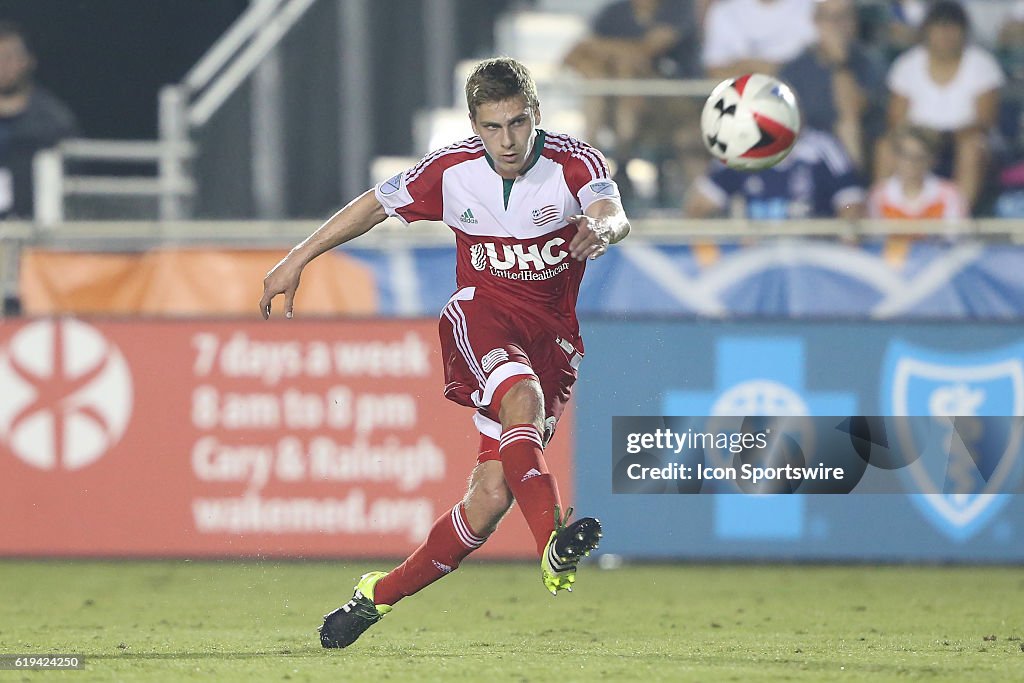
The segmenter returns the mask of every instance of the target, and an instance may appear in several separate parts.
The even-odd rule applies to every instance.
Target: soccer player
[[[466,93],[473,136],[428,155],[416,165],[357,197],[296,247],[266,275],[260,307],[264,318],[270,317],[272,298],[284,294],[285,317],[292,318],[294,297],[303,267],[313,258],[364,233],[391,215],[409,223],[420,220],[444,221],[456,233],[457,289],[443,310],[439,328],[448,399],[474,409],[473,420],[482,440],[465,497],[436,521],[423,544],[392,572],[371,572],[361,577],[351,600],[326,616],[320,631],[323,647],[347,647],[399,602],[451,572],[490,536],[515,499],[536,541],[543,584],[552,594],[573,588],[578,561],[597,546],[602,532],[599,520],[587,516],[568,524],[571,508],[563,515],[557,486],[545,463],[544,452],[568,398],[584,351],[574,308],[587,259],[597,258],[628,234],[629,224],[602,154],[575,138],[538,129],[541,115],[535,83],[524,66],[510,58],[481,61],[467,80]]]

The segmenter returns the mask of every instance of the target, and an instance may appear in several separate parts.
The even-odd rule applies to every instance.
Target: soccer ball
[[[796,98],[791,88],[776,78],[761,74],[750,74],[725,80],[714,89],[706,102],[701,115],[702,138],[707,149],[711,154],[731,168],[742,170],[757,170],[771,167],[783,159],[792,149],[800,128],[800,113]]]

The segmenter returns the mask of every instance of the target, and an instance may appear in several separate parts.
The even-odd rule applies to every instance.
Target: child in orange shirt
[[[927,134],[917,128],[903,128],[894,134],[893,143],[896,159],[895,174],[875,183],[871,190],[868,201],[868,216],[872,218],[895,219],[962,219],[968,216],[966,204],[962,195],[955,183],[931,173],[935,159],[933,142]]]

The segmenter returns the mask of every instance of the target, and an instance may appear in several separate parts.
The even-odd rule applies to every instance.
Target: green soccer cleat
[[[373,598],[374,586],[387,572],[375,571],[363,575],[358,582],[351,600],[324,617],[324,623],[319,629],[321,643],[324,648],[343,648],[352,644],[371,626],[392,610],[392,606],[375,604]]]
[[[570,506],[563,518],[557,505],[555,515],[555,528],[550,537],[541,558],[542,580],[547,590],[554,596],[560,590],[572,591],[572,586],[576,579],[576,571],[579,560],[587,555],[598,546],[602,534],[600,521],[591,517],[581,518],[566,527],[566,522],[573,512]]]

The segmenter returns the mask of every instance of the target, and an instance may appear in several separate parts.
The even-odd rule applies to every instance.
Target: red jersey
[[[584,213],[593,202],[603,199],[619,200],[618,190],[599,151],[570,136],[551,133],[538,129],[532,155],[525,171],[513,180],[501,178],[494,170],[480,137],[475,136],[426,155],[416,166],[377,185],[375,194],[387,213],[409,223],[419,220],[443,221],[455,232],[457,249],[457,289],[475,286],[477,294],[508,308],[530,314],[556,329],[578,336],[575,304],[586,264],[570,257],[568,248],[577,228],[566,220],[571,215]]]

